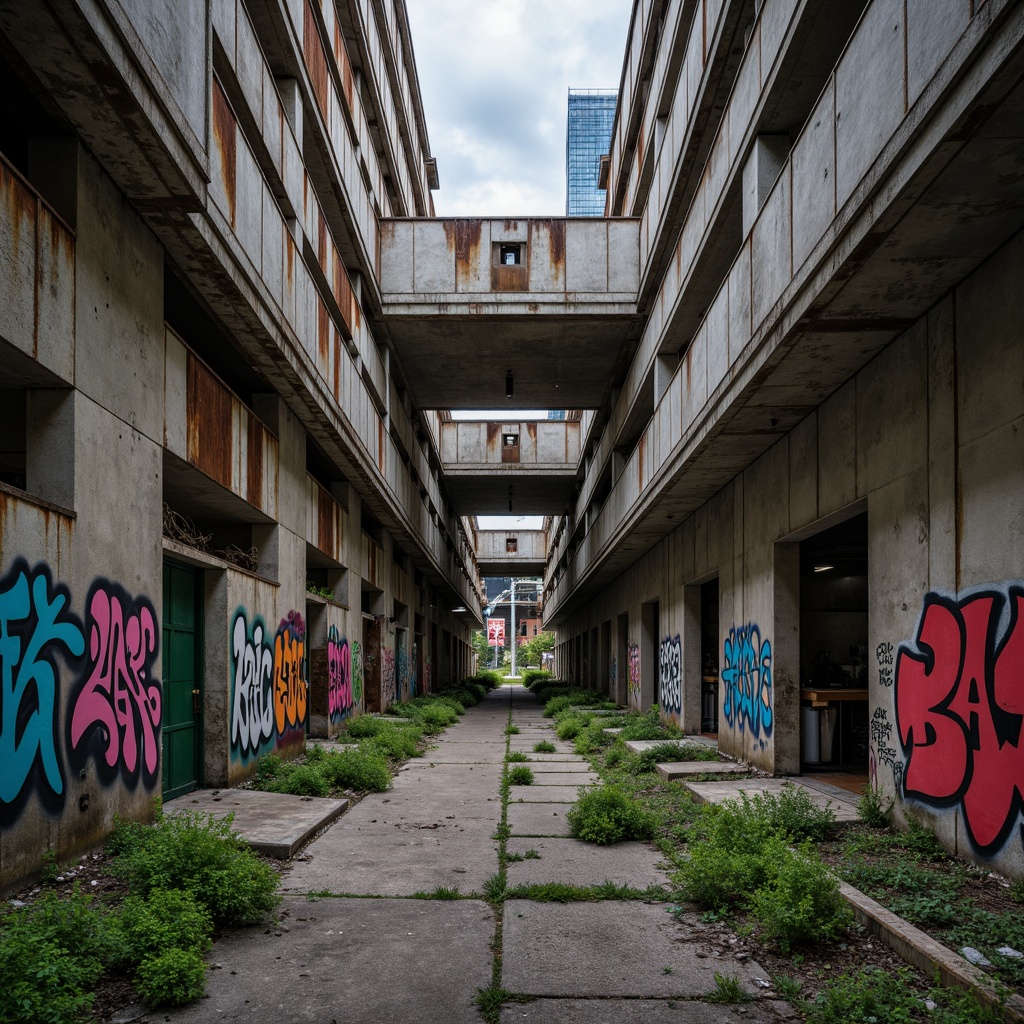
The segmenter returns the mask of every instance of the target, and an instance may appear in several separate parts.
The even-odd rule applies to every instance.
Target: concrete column
[[[788,135],[761,135],[755,139],[743,169],[742,184],[743,208],[743,236],[748,235],[765,200],[778,177],[790,150],[790,140]]]

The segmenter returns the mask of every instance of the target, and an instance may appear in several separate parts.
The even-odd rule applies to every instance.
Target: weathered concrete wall
[[[1024,792],[1024,735],[1020,735],[1024,645],[1018,626],[1024,606],[1024,536],[1018,506],[1024,487],[1024,352],[1024,318],[1013,296],[1024,267],[1024,235],[1017,236],[801,423],[622,575],[606,593],[559,630],[559,669],[593,681],[606,672],[636,707],[660,700],[664,714],[692,730],[699,721],[699,657],[693,605],[695,585],[719,578],[719,748],[776,774],[799,772],[799,541],[852,513],[868,512],[870,776],[883,794],[896,800],[898,814],[928,821],[947,847],[1017,877],[1024,875],[1020,793]],[[581,665],[573,646],[588,653],[592,630],[608,622],[614,637],[608,666]],[[658,658],[645,660],[645,620],[658,601]],[[622,615],[628,618],[628,636],[618,635]]]

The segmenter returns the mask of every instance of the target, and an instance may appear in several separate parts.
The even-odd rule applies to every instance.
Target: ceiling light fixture
[[[817,573],[828,571],[835,567],[831,565],[815,565],[813,571]]]

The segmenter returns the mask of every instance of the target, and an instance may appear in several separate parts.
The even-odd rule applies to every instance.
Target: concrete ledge
[[[750,770],[747,766],[732,762],[684,761],[680,762],[659,763],[655,767],[660,777],[667,781],[671,781],[696,775],[748,775]]]
[[[337,819],[347,808],[350,801],[267,793],[253,790],[225,789],[221,790],[197,790],[164,804],[164,813],[171,814],[193,811],[219,818],[234,814],[232,827],[252,849],[266,856],[287,860],[319,831]]]
[[[929,976],[937,976],[943,986],[974,990],[985,1006],[997,1012],[1001,1011],[1006,1021],[1024,1022],[1024,998],[1015,994],[1009,995],[1004,1003],[999,997],[991,977],[927,934],[896,915],[858,890],[844,882],[839,882],[840,892],[853,909],[857,920],[903,958]]]

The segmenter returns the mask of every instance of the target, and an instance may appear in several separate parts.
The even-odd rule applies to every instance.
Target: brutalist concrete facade
[[[403,4],[380,0],[364,3],[107,0],[59,6],[0,3],[4,90],[0,225],[0,382],[4,436],[0,473],[0,761],[0,888],[30,875],[48,849],[61,859],[101,841],[117,816],[146,818],[159,798],[200,785],[228,785],[247,777],[261,752],[292,753],[311,735],[331,736],[347,717],[454,681],[471,672],[470,625],[480,617],[482,589],[469,537],[444,492],[434,428],[412,406],[381,333],[377,275],[379,215],[431,215],[435,171],[423,122]]]
[[[719,748],[778,776],[851,765],[868,775],[900,817],[926,821],[948,847],[1014,877],[1024,876],[1024,634],[1020,625],[1024,602],[1024,325],[1018,295],[1024,261],[1024,7],[994,0],[880,0],[843,4],[800,0],[653,2],[635,4],[610,161],[609,213],[640,218],[639,313],[647,319],[620,389],[585,439],[581,491],[555,524],[545,579],[545,617],[558,631],[556,670],[697,731],[717,728]]]

